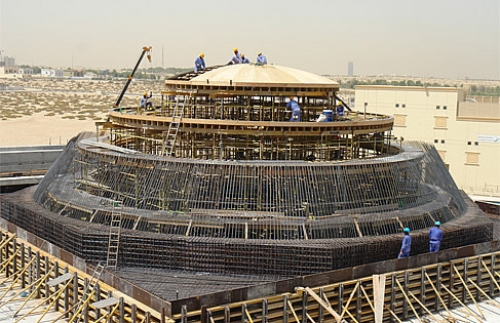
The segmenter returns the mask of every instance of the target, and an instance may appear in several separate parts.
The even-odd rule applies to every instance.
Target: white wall
[[[456,88],[434,88],[412,87],[382,86],[356,86],[355,93],[356,110],[363,110],[364,103],[368,102],[367,111],[395,116],[395,124],[399,116],[407,117],[405,125],[394,125],[393,136],[403,137],[407,140],[419,140],[434,144],[442,156],[459,188],[470,194],[500,197],[500,142],[484,142],[490,139],[500,137],[500,118],[496,117],[497,113],[491,113],[491,109],[500,110],[500,104],[483,106],[477,102],[479,111],[488,109],[488,114],[483,116],[463,116],[458,110],[461,103],[465,106],[464,102],[459,102],[464,96],[463,90]],[[478,163],[467,163],[467,153],[478,153]],[[436,125],[436,117],[442,117],[446,119],[446,127]]]

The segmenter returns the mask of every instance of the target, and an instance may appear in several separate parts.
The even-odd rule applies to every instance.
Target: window
[[[471,141],[467,141],[469,142],[466,144],[471,145]]]
[[[434,143],[438,143],[440,141],[438,139],[434,139]]]
[[[402,104],[402,108],[406,108],[406,105],[404,104]]]
[[[439,104],[437,107],[436,105],[436,109],[439,110],[440,108]]]
[[[395,114],[394,117],[394,126],[406,126],[406,115],[399,115]]]
[[[465,163],[471,165],[479,165],[479,153],[466,152],[466,159]]]
[[[445,142],[445,140],[441,140],[441,144],[444,144]]]
[[[447,110],[447,106],[443,106],[443,110]]]
[[[476,145],[474,146],[478,146],[478,142],[473,143]]]
[[[447,119],[449,118],[445,117],[435,116],[435,123],[434,127],[437,128],[447,128]]]
[[[396,108],[399,108],[399,104],[397,102],[395,105]]]

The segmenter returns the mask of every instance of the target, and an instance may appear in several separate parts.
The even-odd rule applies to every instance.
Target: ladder
[[[123,205],[119,206],[118,202],[114,202],[113,207],[110,224],[109,239],[108,245],[107,260],[106,267],[113,269],[116,269],[118,261],[119,242],[120,238],[122,217]],[[120,206],[120,210],[116,209]]]
[[[191,92],[188,94],[184,95],[184,99],[180,108],[178,101],[178,96],[177,98],[172,115],[172,120],[170,123],[167,131],[163,133],[165,137],[164,140],[162,150],[162,155],[172,156],[175,145],[176,138],[179,130],[183,115],[186,104],[189,105],[193,97],[193,93]]]
[[[94,290],[99,281],[101,275],[105,267],[99,262],[96,266],[89,282],[85,289],[83,294],[79,301],[75,307],[75,315],[69,321],[72,322],[79,323],[82,319],[83,315],[82,314],[84,305],[86,307],[87,300]]]

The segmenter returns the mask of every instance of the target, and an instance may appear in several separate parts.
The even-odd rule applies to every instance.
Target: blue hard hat
[[[409,233],[410,231],[410,230],[407,226],[406,229],[405,227],[403,231],[406,233]]]
[[[435,224],[435,226],[440,226],[441,225],[440,221],[436,221]]]

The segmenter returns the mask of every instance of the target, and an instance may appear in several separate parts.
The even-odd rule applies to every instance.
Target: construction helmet
[[[147,92],[144,92],[143,96],[147,96]]]
[[[199,56],[202,58],[204,58],[204,54],[202,51],[202,54],[201,52]]]
[[[243,59],[245,56],[245,54],[242,53],[241,56]]]
[[[436,221],[435,224],[435,226],[440,226],[441,225],[440,221]]]
[[[342,102],[338,101],[340,102],[337,102],[337,106],[342,106],[343,105]]]
[[[233,48],[233,52],[238,52],[238,48],[234,47],[236,48]]]
[[[407,226],[406,229],[405,227],[403,231],[406,233],[409,233],[410,231],[410,230]]]
[[[256,55],[258,56],[262,55],[262,52],[260,52]]]

